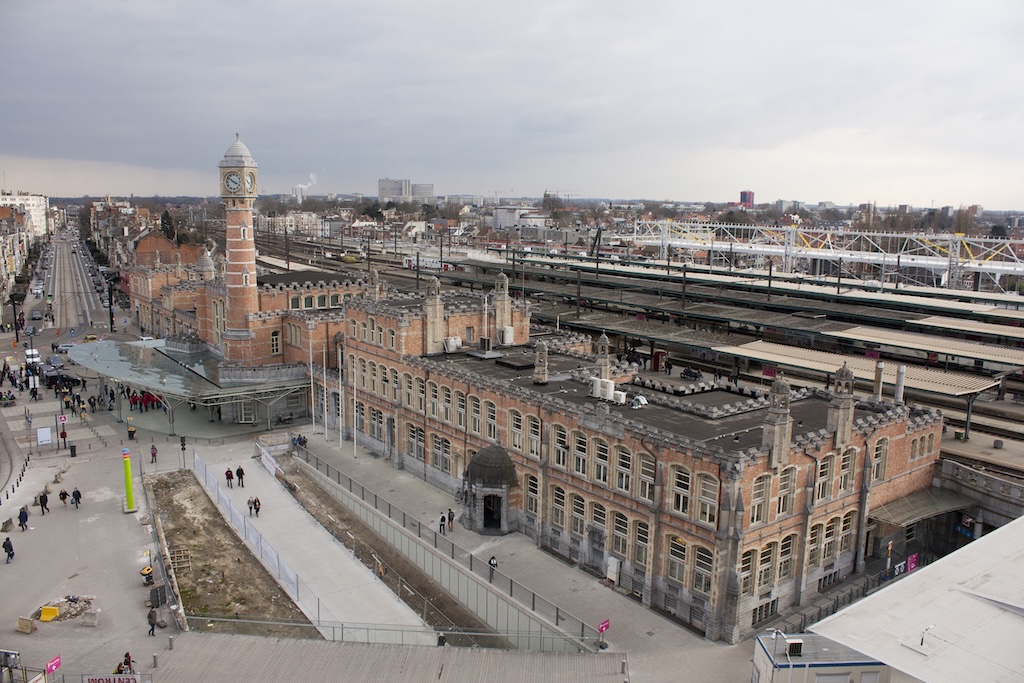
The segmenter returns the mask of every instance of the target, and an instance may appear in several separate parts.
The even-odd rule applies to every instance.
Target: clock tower
[[[222,312],[215,309],[214,321],[220,328],[224,361],[246,363],[250,356],[250,345],[254,335],[249,326],[248,315],[258,312],[258,294],[256,284],[256,255],[253,231],[253,212],[257,191],[257,164],[236,133],[236,141],[228,148],[219,164],[220,193],[225,203],[226,260],[224,275],[226,298]]]

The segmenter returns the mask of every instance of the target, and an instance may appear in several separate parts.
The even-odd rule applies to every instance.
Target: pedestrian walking
[[[6,554],[6,563],[10,563],[10,561],[14,558],[15,554],[13,547],[13,544],[9,536],[7,536],[3,544],[3,549]]]
[[[494,574],[497,567],[497,562],[496,557],[492,555],[488,562],[489,568],[489,582],[493,582]]]
[[[135,674],[134,665],[134,661],[131,656],[130,652],[126,652],[124,656],[123,665],[124,669],[124,673]]]
[[[254,499],[253,497],[249,497],[247,502],[249,510],[250,517],[253,516],[254,503]]]
[[[446,535],[447,518],[445,513],[441,513],[439,520],[439,533],[442,535]]]
[[[453,531],[454,514],[453,510],[449,508],[447,515],[447,524],[449,532]]]
[[[157,456],[158,450],[154,443],[150,448],[151,456],[151,463],[156,463],[157,459]]]
[[[75,487],[71,495],[72,502],[76,509],[79,507],[81,500],[82,495],[77,487]]]
[[[44,515],[48,511],[48,496],[45,490],[41,493],[40,492],[38,499],[41,510],[41,514]]]
[[[67,506],[67,503],[69,496],[68,492],[64,489],[61,489],[58,497],[64,506]]]
[[[228,488],[233,488],[233,484],[234,474],[232,470],[228,468],[225,473],[226,482]]]
[[[254,496],[253,501],[253,510],[255,513],[255,515],[258,519],[261,506],[260,498]]]
[[[147,619],[149,626],[149,636],[155,636],[155,629],[157,622],[157,613],[155,607],[151,607],[148,612]]]
[[[244,489],[244,476],[245,474],[243,468],[239,465],[235,471],[235,475],[240,487]]]

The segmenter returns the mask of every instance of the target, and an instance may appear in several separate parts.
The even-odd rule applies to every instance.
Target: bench
[[[0,407],[6,408],[11,407],[16,407],[16,399],[5,399],[0,401]]]

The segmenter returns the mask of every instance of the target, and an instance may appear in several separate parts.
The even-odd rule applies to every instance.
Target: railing
[[[563,644],[565,649],[596,651],[601,638],[597,630],[498,570],[491,571],[486,558],[478,558],[437,532],[434,524],[425,527],[415,516],[408,514],[385,499],[349,477],[304,448],[295,445],[295,456],[307,464],[326,480],[360,501],[378,513],[414,535],[421,543],[430,547],[438,554],[491,584],[527,610],[538,615],[557,627],[572,642]],[[516,646],[525,649],[539,649],[535,645],[547,640],[531,629],[529,637],[519,640]],[[458,590],[448,590],[465,604],[469,588],[454,580]],[[448,573],[443,568],[429,567],[441,576]],[[536,637],[537,643],[527,642]]]

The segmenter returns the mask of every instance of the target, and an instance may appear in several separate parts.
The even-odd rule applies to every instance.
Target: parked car
[[[51,355],[46,357],[46,364],[54,368],[64,368],[65,364],[63,358],[59,355]]]
[[[43,369],[42,375],[44,383],[47,388],[53,388],[60,384],[71,387],[78,386],[82,380],[74,375],[55,368]]]
[[[37,309],[32,311],[30,316],[31,320],[43,320],[43,312]]]
[[[57,348],[57,352],[62,354],[66,354],[70,349],[76,346],[76,344],[72,342],[61,343]]]

